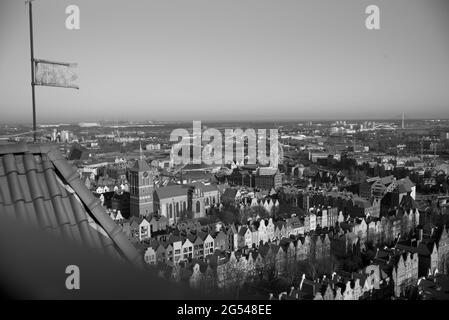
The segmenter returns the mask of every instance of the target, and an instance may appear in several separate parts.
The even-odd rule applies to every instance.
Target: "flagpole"
[[[35,85],[34,81],[35,77],[34,72],[35,72],[34,67],[34,54],[33,33],[32,11],[32,1],[35,1],[33,0],[29,0],[25,2],[28,3],[29,7],[29,17],[30,39],[30,43],[31,65],[31,79],[32,95],[32,99],[33,121],[33,137],[35,143],[37,139],[36,136],[36,116],[35,95]]]

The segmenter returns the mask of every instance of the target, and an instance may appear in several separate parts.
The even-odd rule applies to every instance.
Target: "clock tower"
[[[153,175],[150,167],[143,157],[142,149],[140,146],[140,158],[136,161],[134,165],[130,170],[129,174],[130,196],[130,213],[134,216],[150,216],[153,212],[153,196],[154,186]]]

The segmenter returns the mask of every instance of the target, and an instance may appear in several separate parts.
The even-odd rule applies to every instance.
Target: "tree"
[[[226,209],[220,212],[218,212],[217,216],[220,220],[221,221],[226,224],[230,224],[234,223],[235,215],[232,211]]]
[[[257,206],[255,207],[251,207],[250,210],[252,217],[254,218],[258,216],[261,218],[267,218],[269,217],[269,213],[266,211],[264,207]]]
[[[179,221],[182,221],[192,219],[194,218],[194,215],[192,211],[190,210],[185,210],[180,213],[180,216]]]

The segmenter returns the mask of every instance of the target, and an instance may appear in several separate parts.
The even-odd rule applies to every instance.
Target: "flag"
[[[34,85],[59,87],[79,89],[79,87],[74,83],[78,77],[74,68],[78,65],[75,63],[56,62],[52,61],[42,60],[34,59],[35,67],[35,76]]]

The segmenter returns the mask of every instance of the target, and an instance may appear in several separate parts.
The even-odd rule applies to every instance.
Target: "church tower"
[[[150,216],[153,212],[153,198],[154,184],[153,177],[150,166],[147,163],[144,158],[141,146],[140,147],[140,156],[133,166],[130,170],[129,178],[130,192],[130,213],[134,216]]]

